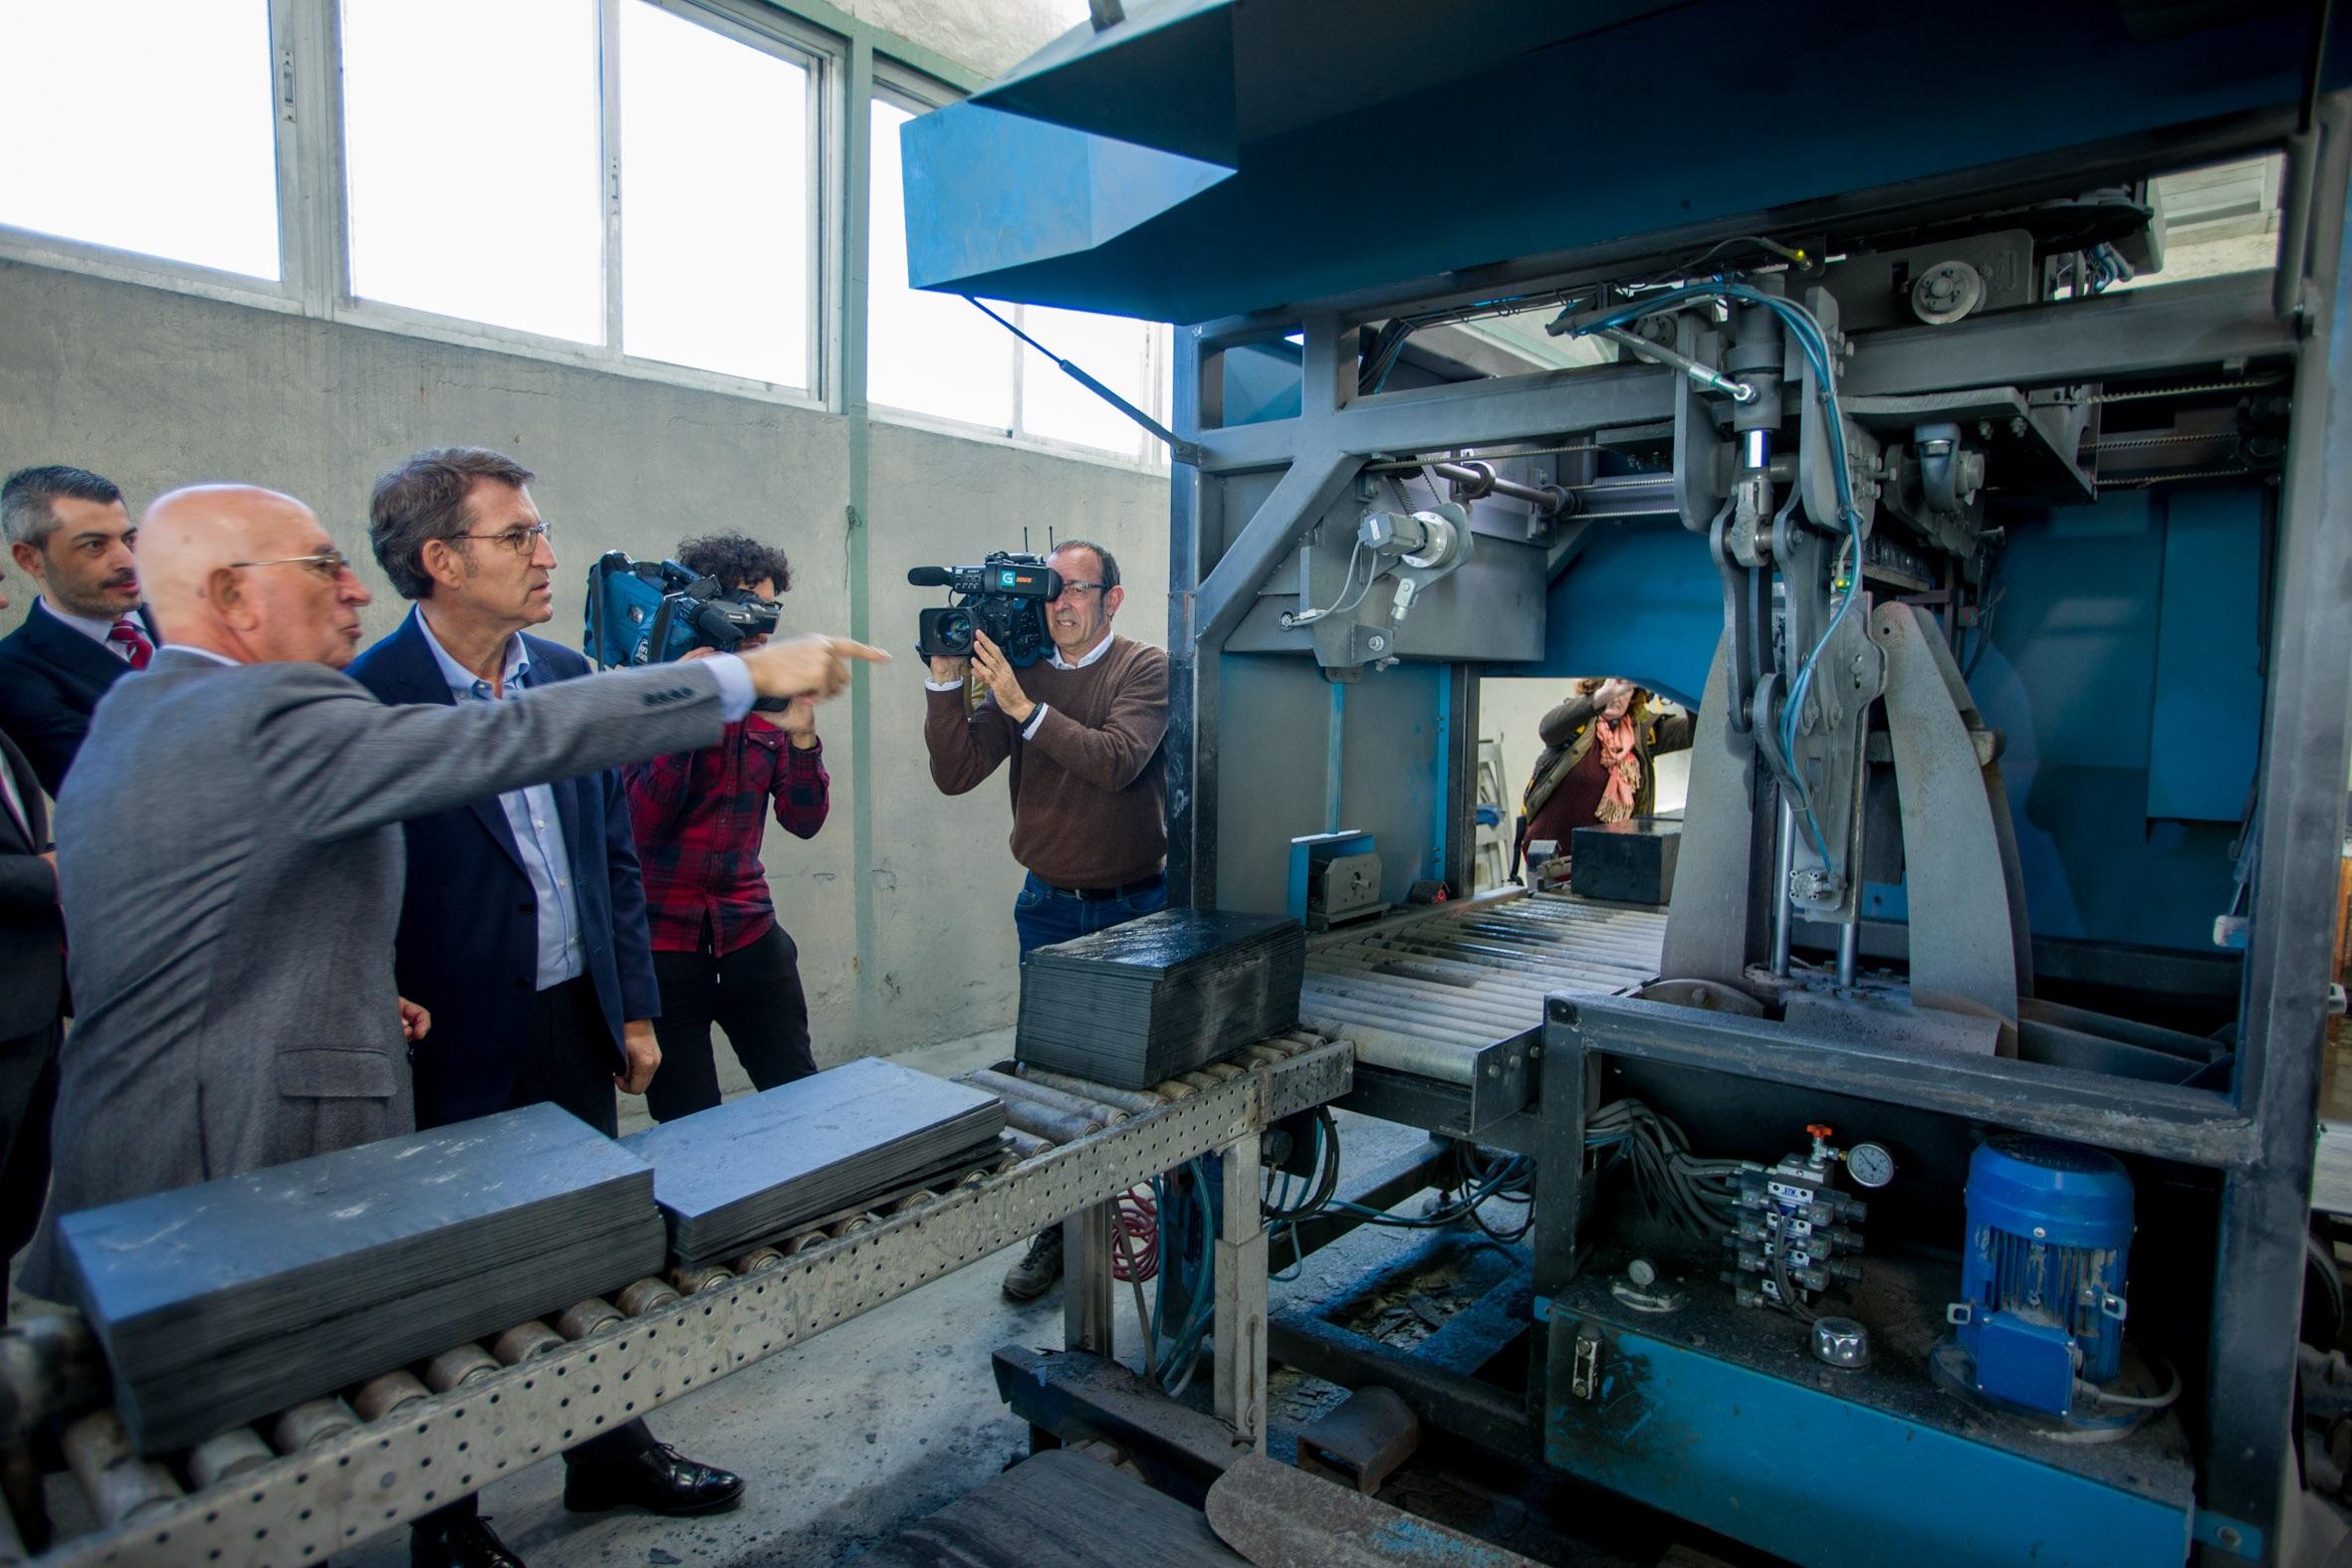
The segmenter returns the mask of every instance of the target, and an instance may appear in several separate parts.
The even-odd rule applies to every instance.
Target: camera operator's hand
[[[891,657],[885,652],[850,639],[820,634],[807,634],[772,643],[741,656],[761,697],[825,700],[837,695],[849,684],[851,660],[886,664]]]
[[[966,680],[970,666],[971,659],[939,656],[929,659],[930,679],[935,683],[962,682]]]
[[[813,750],[818,744],[815,706],[805,699],[794,699],[784,711],[776,717],[776,725],[788,738],[790,746],[798,750]]]
[[[1034,714],[1037,706],[1026,694],[1020,684],[1012,663],[987,635],[976,631],[974,638],[975,651],[973,663],[1001,709],[1016,725],[1026,725]]]

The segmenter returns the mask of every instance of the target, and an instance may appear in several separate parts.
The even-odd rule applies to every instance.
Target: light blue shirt
[[[544,991],[584,974],[585,960],[571,864],[553,788],[543,783],[503,793],[499,798],[535,896],[537,915],[537,989]],[[506,691],[528,686],[530,662],[521,634],[511,635],[505,651],[500,691],[462,666],[442,647],[420,611],[415,613],[419,628],[457,701],[494,701]]]

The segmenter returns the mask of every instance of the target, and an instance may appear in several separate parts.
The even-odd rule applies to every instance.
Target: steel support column
[[[2336,385],[2352,386],[2352,281],[2342,277],[2352,164],[2352,100],[2340,94],[2326,104],[2311,217],[2311,330],[2294,385],[2291,443],[2280,507],[2256,820],[2259,835],[2235,1093],[2252,1127],[2253,1157],[2226,1176],[2216,1279],[2202,1503],[2220,1531],[2234,1530],[2238,1554],[2276,1561],[2285,1488],[2293,1482],[2291,1410],[2335,892],[2346,774],[2347,648],[2352,648],[2352,486],[2339,455],[2352,448],[2352,399],[2332,396]]]
[[[1263,1453],[1266,1440],[1268,1265],[1267,1235],[1260,1219],[1261,1166],[1258,1134],[1253,1134],[1226,1147],[1222,1160],[1222,1215],[1215,1249],[1215,1295],[1213,1392],[1215,1414],[1234,1428],[1239,1437]]]
[[[1064,1349],[1108,1357],[1114,1355],[1113,1282],[1110,1266],[1112,1204],[1106,1203],[1085,1207],[1062,1222]]]
[[[1197,592],[1212,547],[1217,490],[1192,466],[1171,464],[1169,586],[1170,725],[1167,738],[1169,829],[1169,896],[1174,907],[1215,906],[1218,692],[1215,656],[1203,662],[1195,633]],[[1222,353],[1204,347],[1198,328],[1174,332],[1171,426],[1180,436],[1193,440],[1222,419]]]

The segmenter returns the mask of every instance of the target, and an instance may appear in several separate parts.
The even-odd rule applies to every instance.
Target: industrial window
[[[1156,379],[1151,365],[1154,336],[1166,330],[1129,319],[1033,306],[1024,308],[1024,329],[1058,356],[1076,364],[1144,411],[1165,417],[1153,407]],[[1047,356],[1025,346],[1022,385],[1021,427],[1032,436],[1132,456],[1142,457],[1147,434],[1123,413],[1063,372]]]
[[[627,353],[793,386],[811,386],[813,244],[811,71],[641,0],[621,0],[620,79],[622,341]]]
[[[349,194],[349,292],[354,299],[803,390],[815,385],[817,59],[713,10],[661,0],[341,0],[345,169]]]
[[[598,5],[590,0],[344,0],[342,58],[352,293],[354,297],[581,342],[604,341]]]
[[[270,12],[267,0],[150,0],[126,4],[38,4],[22,0],[0,7],[0,59],[12,64],[0,109],[0,223],[70,240],[267,280],[281,276]]]
[[[921,110],[879,96],[872,101],[868,288],[868,401],[874,405],[987,428],[1048,443],[1148,460],[1164,456],[1164,449],[1118,410],[1062,372],[1051,357],[1022,343],[957,296],[916,290],[908,282],[899,131]],[[993,306],[1060,357],[1074,362],[1143,410],[1165,420],[1169,329],[1155,324],[1037,306]]]
[[[1014,428],[1015,339],[959,297],[913,290],[908,283],[899,132],[915,112],[877,97],[871,103],[867,355],[867,395],[870,403],[1009,432]]]

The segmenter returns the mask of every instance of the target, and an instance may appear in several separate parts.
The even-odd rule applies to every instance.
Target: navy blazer
[[[87,733],[92,713],[110,686],[132,671],[126,660],[37,604],[17,629],[0,642],[0,726],[26,755],[47,793],[55,797]],[[142,603],[136,611],[152,642],[162,643],[147,608]]]
[[[394,964],[399,993],[432,1012],[430,1032],[411,1050],[419,1127],[439,1126],[513,1108],[525,1068],[538,967],[537,904],[502,804],[491,795],[468,806],[404,822],[407,868]],[[622,1071],[621,1024],[659,1013],[639,864],[619,773],[608,770],[552,784],[569,856],[586,960],[609,1033],[612,1071]],[[388,705],[456,702],[413,611],[398,629],[365,650],[347,673]],[[591,667],[582,656],[556,643],[526,636],[532,686],[588,675]]]
[[[6,769],[24,805],[25,820],[21,823],[0,798],[0,1043],[46,1031],[64,1011],[65,978],[57,872],[38,856],[50,843],[47,813],[30,764],[5,733],[0,733],[0,768]]]

